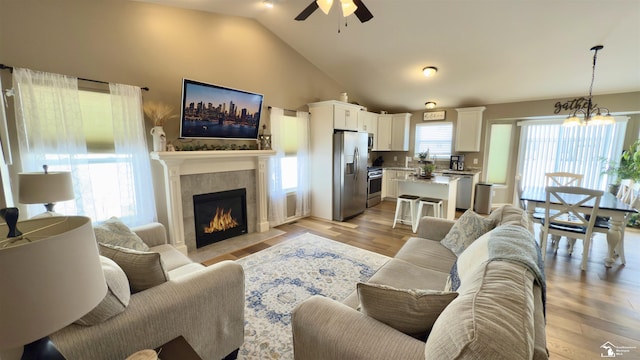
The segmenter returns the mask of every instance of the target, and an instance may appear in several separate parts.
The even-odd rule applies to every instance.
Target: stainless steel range
[[[381,202],[382,179],[383,173],[382,168],[378,167],[369,167],[367,170],[367,208],[375,206]]]

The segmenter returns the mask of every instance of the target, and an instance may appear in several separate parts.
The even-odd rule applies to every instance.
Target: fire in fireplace
[[[237,189],[205,194],[193,195],[196,241],[196,247],[198,248],[223,240],[246,233],[247,229],[246,189]]]

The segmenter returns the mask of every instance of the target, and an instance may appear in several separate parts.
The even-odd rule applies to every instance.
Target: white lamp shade
[[[341,4],[343,15],[343,17],[346,17],[352,14],[356,11],[357,7],[354,3],[353,0],[341,0]]]
[[[329,12],[332,6],[333,2],[333,0],[316,0],[316,2],[319,7],[324,13],[325,15],[329,14]]]
[[[25,204],[42,204],[70,200],[74,198],[73,186],[70,172],[50,172],[46,173],[43,172],[39,173],[18,173],[19,202]]]
[[[6,240],[0,240],[0,349],[8,349],[17,348],[48,335],[70,324],[85,315],[101,302],[107,292],[107,288],[90,218],[77,216],[69,217],[65,216],[35,219],[18,222],[17,227],[31,242],[19,240],[11,244]],[[5,237],[8,232],[8,224],[0,224],[0,237]]]

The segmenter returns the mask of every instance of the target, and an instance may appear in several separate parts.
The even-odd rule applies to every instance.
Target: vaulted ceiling
[[[312,0],[275,0],[274,8],[266,9],[260,0],[141,0],[167,5],[255,19],[329,76],[341,84],[351,99],[374,110],[411,111],[423,110],[425,101],[435,101],[438,107],[460,107],[545,99],[567,99],[588,94],[592,67],[592,46],[602,44],[605,48],[599,52],[593,95],[640,91],[640,0],[634,0],[397,0],[363,0],[375,18],[362,24],[354,15],[342,19],[337,0],[327,16],[318,9],[305,21],[294,21],[296,17]],[[421,71],[426,65],[439,68],[437,75],[431,78],[424,77]]]

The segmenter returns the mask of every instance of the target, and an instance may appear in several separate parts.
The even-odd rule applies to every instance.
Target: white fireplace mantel
[[[227,151],[191,151],[151,152],[151,159],[158,160],[164,168],[164,174],[169,237],[171,244],[187,255],[187,247],[185,243],[183,222],[182,195],[180,176],[185,175],[237,171],[256,169],[257,220],[256,231],[261,232],[267,231],[269,227],[267,216],[267,159],[276,153],[274,150],[229,150]]]

